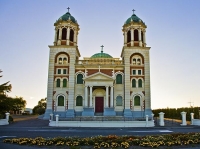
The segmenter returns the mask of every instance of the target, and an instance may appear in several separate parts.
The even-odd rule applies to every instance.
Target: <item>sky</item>
[[[24,98],[27,102],[27,108],[33,108],[39,100],[47,96],[47,85],[48,67],[49,49],[48,45],[53,45],[54,37],[54,22],[61,16],[67,12],[67,7],[70,7],[70,12],[75,18],[80,26],[80,30],[78,36],[78,47],[82,57],[89,57],[101,50],[101,45],[104,45],[104,52],[109,54],[116,58],[120,56],[123,45],[123,38],[122,27],[124,23],[132,14],[132,10],[135,9],[135,14],[147,24],[146,35],[146,42],[148,47],[151,47],[150,54],[151,93],[152,109],[163,108],[174,108],[194,106],[200,106],[200,51],[199,47],[200,39],[200,8],[200,0],[170,0],[166,1],[154,0],[125,0],[121,1],[111,0],[38,0],[31,1],[23,0],[0,0],[0,68],[3,72],[1,73],[0,84],[9,81],[12,85],[12,91],[8,95],[13,97],[20,96]]]

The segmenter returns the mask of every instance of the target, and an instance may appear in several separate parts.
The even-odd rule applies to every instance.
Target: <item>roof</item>
[[[112,56],[108,55],[110,54],[105,53],[104,54],[102,50],[101,53],[97,53],[91,56],[91,58],[112,58]]]
[[[137,14],[134,14],[126,20],[124,24],[128,24],[133,21],[134,22],[141,22],[145,24],[138,16],[135,15]]]
[[[65,21],[70,20],[74,23],[78,24],[76,19],[68,12],[66,13],[59,18],[56,22],[58,21],[62,21],[60,20]]]

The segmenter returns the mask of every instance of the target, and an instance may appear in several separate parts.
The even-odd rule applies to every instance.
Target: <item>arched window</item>
[[[131,42],[131,32],[130,29],[127,33],[127,43]]]
[[[140,78],[138,81],[138,87],[142,87],[142,80]]]
[[[57,79],[56,83],[56,87],[60,87],[60,79]]]
[[[116,101],[116,106],[122,106],[123,102],[122,104],[122,96],[117,96]]]
[[[57,31],[57,41],[59,38],[59,28]]]
[[[132,79],[132,88],[135,88],[136,86],[136,80],[134,79]]]
[[[74,40],[74,32],[71,28],[70,33],[70,41],[73,42]]]
[[[82,96],[77,96],[76,99],[76,106],[82,106],[83,105],[83,101]]]
[[[140,65],[141,64],[141,60],[139,59],[137,59],[137,65]]]
[[[134,41],[138,41],[138,30],[136,28],[134,31]]]
[[[58,102],[57,105],[60,106],[64,106],[64,97],[63,96],[59,96],[58,98]]]
[[[139,96],[135,96],[134,99],[134,106],[140,106],[140,97]]]
[[[67,30],[68,29],[64,28],[62,30],[62,40],[66,40]]]
[[[67,58],[64,58],[63,60],[63,64],[67,64]]]
[[[122,84],[122,75],[121,74],[117,74],[116,79],[116,84]]]
[[[136,65],[136,59],[134,57],[133,62],[133,64]]]
[[[63,87],[67,87],[67,79],[63,79]]]
[[[78,74],[77,77],[77,84],[83,84],[83,75],[82,74]]]
[[[144,42],[143,37],[143,31],[141,31],[141,38],[142,42]]]
[[[58,60],[59,64],[62,64],[62,58],[59,58],[59,62]]]

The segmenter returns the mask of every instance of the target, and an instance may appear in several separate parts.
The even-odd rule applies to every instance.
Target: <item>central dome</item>
[[[58,21],[65,21],[70,20],[74,23],[78,24],[76,19],[68,12],[66,13],[59,18]]]
[[[91,56],[91,58],[112,58],[112,56],[108,55],[110,54],[105,53],[104,54],[102,50],[101,53],[97,53]]]
[[[129,18],[128,18],[124,24],[128,24],[133,21],[134,22],[140,22],[144,23],[141,19],[134,14]]]

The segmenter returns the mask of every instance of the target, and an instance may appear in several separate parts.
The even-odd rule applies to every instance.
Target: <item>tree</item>
[[[36,105],[33,109],[33,114],[39,114],[40,115],[45,113],[46,106],[46,102],[47,98],[43,98],[45,99],[40,99],[42,100],[38,101],[38,105]]]
[[[11,84],[9,84],[9,81],[0,85],[0,94],[3,95],[4,94],[5,96],[6,92],[10,92],[12,88]],[[0,74],[2,72],[0,69]],[[1,75],[0,78],[2,77]]]
[[[6,95],[6,93],[9,93],[10,92],[12,88],[11,84],[9,84],[9,81],[0,85],[0,114],[4,114],[6,112],[12,111],[16,111],[23,110],[25,108],[26,104],[26,100],[22,100],[24,99],[21,97],[17,97],[13,98]],[[2,72],[0,69],[0,73]],[[2,77],[1,75],[0,77]]]

